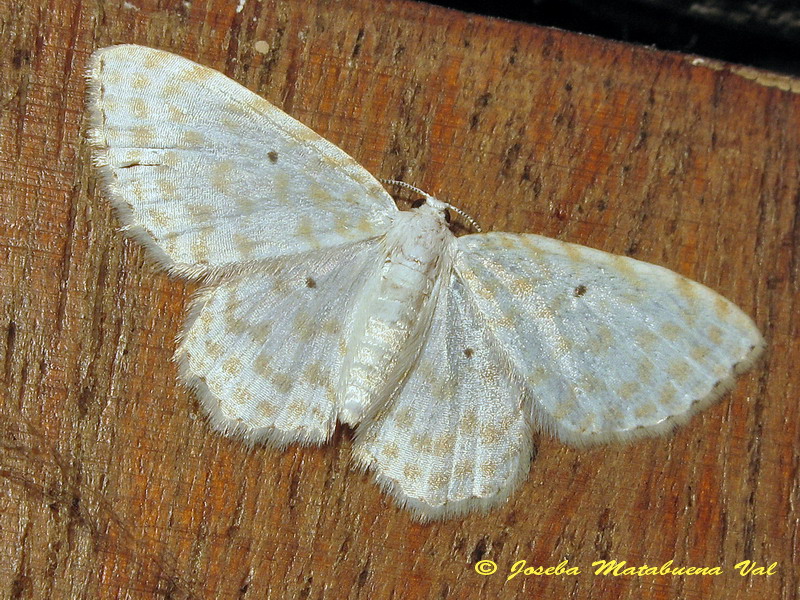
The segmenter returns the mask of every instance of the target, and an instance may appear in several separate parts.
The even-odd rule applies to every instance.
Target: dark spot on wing
[[[316,288],[316,281],[311,277],[307,277],[306,282],[306,286],[309,288]]]
[[[464,350],[464,354],[467,358],[471,358],[474,354],[474,350],[471,348],[467,348]]]
[[[276,163],[278,160],[278,153],[275,151],[270,151],[267,155],[269,159],[272,163]]]
[[[586,286],[581,284],[581,285],[577,286],[574,291],[574,296],[577,297],[583,296],[586,292],[587,289]]]
[[[412,202],[411,207],[414,208],[418,208],[424,204],[425,204],[426,200],[425,198],[421,198]]]
[[[20,69],[24,64],[28,64],[30,61],[30,51],[23,49],[17,49],[14,54],[12,58],[12,64],[15,69]]]

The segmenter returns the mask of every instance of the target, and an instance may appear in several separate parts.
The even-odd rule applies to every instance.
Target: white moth
[[[752,320],[722,296],[665,268],[536,235],[495,232],[454,237],[445,220],[447,204],[428,196],[420,207],[400,212],[385,189],[350,156],[277,108],[220,73],[169,53],[132,44],[97,50],[89,68],[90,139],[106,190],[129,234],[144,244],[168,272],[207,283],[192,308],[176,354],[182,378],[196,390],[214,428],[252,442],[318,444],[330,439],[338,420],[356,428],[353,455],[358,466],[373,470],[379,483],[419,519],[427,520],[486,508],[504,500],[530,470],[532,429],[544,430],[578,446],[666,432],[718,397],[761,351],[764,343]]]

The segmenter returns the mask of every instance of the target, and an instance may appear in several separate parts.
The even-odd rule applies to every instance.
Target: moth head
[[[441,216],[448,225],[451,223],[451,217],[448,204],[441,201],[431,196],[424,196],[414,201],[411,205],[412,209],[418,209],[424,206],[429,210]]]
[[[412,209],[425,210],[440,217],[448,227],[451,223],[451,211],[455,212],[463,221],[476,232],[482,231],[476,220],[459,208],[427,194],[418,188],[403,181],[388,179],[379,179],[383,183],[400,187],[422,195],[422,197],[412,203]]]

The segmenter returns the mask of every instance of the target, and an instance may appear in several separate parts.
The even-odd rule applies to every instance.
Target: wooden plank
[[[798,343],[798,117],[797,82],[676,54],[409,3],[264,1],[119,2],[38,0],[0,5],[0,126],[0,394],[0,595],[12,598],[344,598],[546,597],[551,598],[793,598],[798,586]],[[364,475],[349,469],[352,432],[340,429],[331,444],[320,448],[251,449],[211,432],[193,396],[179,386],[170,359],[193,287],[156,271],[137,244],[123,239],[107,201],[98,192],[84,140],[84,66],[93,49],[122,41],[168,49],[219,69],[258,92],[350,153],[376,176],[402,178],[463,207],[488,229],[534,232],[661,264],[712,287],[752,314],[769,342],[767,356],[725,398],[670,437],[578,451],[540,435],[530,477],[504,506],[492,512],[430,525],[415,524]],[[718,576],[597,576],[590,565],[598,559],[626,560],[629,565],[720,566]],[[566,559],[581,575],[505,577],[515,560],[550,567]],[[772,576],[739,576],[733,565],[745,559],[778,566]],[[472,568],[482,558],[498,563],[497,574],[481,577]]]

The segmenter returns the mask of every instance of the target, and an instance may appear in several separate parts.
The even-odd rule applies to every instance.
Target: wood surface
[[[800,99],[797,82],[711,61],[407,2],[226,0],[0,1],[0,598],[339,598],[793,599],[798,589],[800,430],[797,325],[800,272]],[[466,209],[487,229],[538,233],[664,265],[716,289],[752,315],[768,341],[766,356],[726,396],[670,436],[590,449],[573,449],[541,435],[529,477],[505,504],[491,512],[425,525],[415,523],[365,475],[349,468],[352,431],[341,428],[325,447],[252,448],[212,432],[194,396],[179,385],[171,358],[192,286],[157,271],[137,243],[123,238],[109,204],[99,191],[85,142],[84,68],[93,49],[127,41],[173,51],[225,72],[342,147],[376,176],[402,178]],[[722,567],[722,575],[599,576],[590,565],[598,559],[628,560],[628,565]],[[514,561],[552,567],[565,559],[580,575],[506,577]],[[739,575],[733,566],[744,559],[775,566],[773,575]],[[495,575],[478,575],[473,566],[481,559],[498,563]]]

